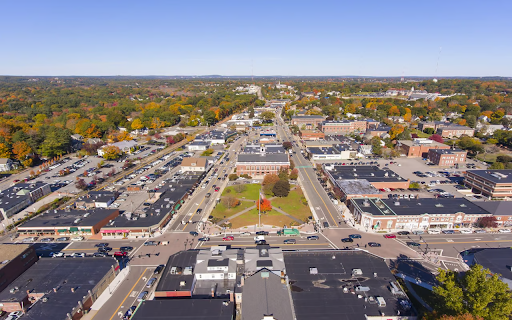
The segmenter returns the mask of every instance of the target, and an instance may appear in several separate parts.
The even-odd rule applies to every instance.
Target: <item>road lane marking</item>
[[[454,244],[463,244],[476,243],[480,243],[484,242],[488,243],[495,242],[512,242],[512,240],[485,240],[483,241],[478,241],[460,242],[451,242]],[[447,244],[447,242],[429,242],[428,244],[430,245],[435,244]]]
[[[148,269],[149,268],[145,268],[145,269],[142,274],[141,274],[136,282],[129,291],[129,292],[125,297],[114,313],[109,320],[112,320],[117,314],[117,313],[126,300],[131,294],[134,290],[136,286],[139,282],[145,273]]]
[[[309,243],[289,244],[283,244],[285,243],[278,244],[280,243],[276,244],[269,243],[270,246],[274,245],[287,246],[294,246],[298,247],[303,246],[315,246],[313,245],[322,246],[330,246],[330,244],[328,243]],[[256,244],[234,244],[231,246],[245,246],[243,247],[252,246],[256,246]],[[219,244],[213,244],[211,245],[205,245],[201,247],[212,247],[219,246]],[[223,242],[224,244],[227,242]]]

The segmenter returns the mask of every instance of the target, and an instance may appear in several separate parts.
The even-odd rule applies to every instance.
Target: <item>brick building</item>
[[[291,120],[291,124],[294,125],[298,126],[300,129],[304,127],[306,130],[316,129],[320,123],[326,119],[326,116],[312,115],[305,116],[307,115],[304,116],[293,116]]]
[[[290,166],[290,162],[288,154],[284,153],[275,153],[273,154],[262,153],[258,154],[239,154],[237,159],[236,166],[236,171],[239,175],[243,174],[247,174],[252,177],[262,176],[273,173],[278,174],[281,169],[288,169]]]
[[[367,128],[367,122],[363,120],[356,120],[352,121],[348,120],[342,120],[340,121],[327,121],[321,122],[318,126],[321,131],[326,134],[330,134],[341,135],[348,134],[356,132],[366,132]]]
[[[508,199],[512,197],[512,170],[474,170],[470,171],[467,171],[465,176],[464,183],[467,187],[471,188],[474,193],[480,193],[487,197]]]
[[[0,192],[0,213],[2,216],[0,220],[7,219],[19,212],[42,197],[52,192],[49,184],[42,182],[36,182],[34,183],[19,183]]]
[[[432,163],[439,166],[452,166],[462,164],[466,162],[467,151],[462,150],[458,149],[429,149],[428,154],[428,160]]]
[[[302,140],[308,141],[315,140],[322,140],[325,138],[325,134],[323,132],[316,130],[300,130],[299,135],[300,136]]]
[[[372,230],[376,232],[382,230],[386,231],[403,230],[449,229],[457,227],[470,227],[484,217],[491,216],[491,213],[468,200],[464,198],[426,198],[402,200],[398,201],[385,199],[385,200],[374,198],[351,198],[348,203],[348,208],[352,213],[356,223],[361,225],[368,231]]]
[[[403,154],[410,158],[413,157],[421,157],[426,158],[428,157],[428,153],[430,149],[450,149],[450,146],[428,139],[422,138],[418,138],[411,140],[398,140],[397,147],[401,152]]]
[[[3,262],[0,265],[0,292],[4,290],[9,284],[24,272],[38,260],[38,257],[33,247],[27,244],[0,244],[0,255]]]
[[[496,222],[498,227],[512,227],[512,202],[508,201],[479,201],[477,202],[472,202],[492,214],[496,218]]]
[[[463,135],[472,136],[474,136],[475,130],[472,128],[455,124],[451,124],[448,126],[444,126],[437,129],[436,133],[440,135],[444,138],[448,138],[459,137]]]

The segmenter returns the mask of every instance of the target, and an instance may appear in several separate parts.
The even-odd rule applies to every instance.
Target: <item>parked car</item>
[[[165,265],[160,265],[154,270],[154,274],[158,274],[164,269]]]
[[[222,240],[225,241],[233,241],[234,239],[234,237],[232,236],[226,236],[225,238],[224,236]]]
[[[137,307],[138,306],[131,306],[126,312],[123,317],[123,320],[129,320],[133,314],[133,313]]]
[[[440,234],[441,232],[440,230],[436,229],[431,229],[426,232],[429,234]]]
[[[411,233],[408,231],[400,231],[396,233],[399,235],[408,235]]]
[[[50,255],[52,258],[63,257],[66,255],[62,252],[51,252]]]
[[[60,237],[55,240],[59,242],[69,241],[70,238],[68,237]]]
[[[282,242],[285,244],[296,244],[296,239],[286,239]]]
[[[396,237],[396,235],[392,234],[386,234],[385,233],[384,238],[391,239],[397,238]]]
[[[501,233],[511,233],[511,230],[509,229],[499,229],[498,231]]]
[[[86,256],[86,254],[84,253],[73,253],[69,256],[74,258],[78,257],[82,257],[82,258]]]
[[[471,230],[467,229],[460,229],[460,233],[463,234],[471,234],[472,232]]]
[[[486,233],[487,231],[483,229],[478,229],[473,231],[475,232],[473,233]]]
[[[369,242],[368,245],[370,247],[381,247],[381,244],[379,243],[373,242]]]
[[[145,300],[146,296],[148,295],[148,291],[144,291],[140,293],[137,298],[137,301],[141,302],[141,301]]]
[[[161,242],[157,241],[148,241],[144,243],[144,246],[156,246]]]
[[[442,230],[442,233],[445,234],[453,234],[456,232],[453,230]]]
[[[319,240],[319,237],[315,235],[313,236],[309,236],[308,235],[307,240]]]
[[[329,223],[327,222],[323,222],[323,226],[324,228],[328,228],[329,227]]]
[[[258,231],[254,234],[259,235],[269,235],[269,232],[265,231]]]
[[[149,280],[146,285],[146,288],[151,288],[154,284],[156,281],[158,279],[154,277],[150,279]]]
[[[95,244],[95,247],[106,247],[110,244],[106,243],[99,243]]]
[[[84,239],[84,237],[82,236],[76,236],[78,237],[74,237],[70,240],[75,241],[83,241]]]
[[[96,257],[107,257],[108,255],[107,253],[103,252],[96,252],[91,256]]]
[[[50,242],[54,241],[54,238],[50,237],[46,238],[44,238],[39,241],[41,242]]]

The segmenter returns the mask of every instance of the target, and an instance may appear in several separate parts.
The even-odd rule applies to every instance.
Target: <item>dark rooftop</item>
[[[370,182],[388,182],[407,181],[389,168],[380,168],[376,166],[347,166],[339,165],[325,164],[324,166],[334,179],[335,180],[345,180],[364,179]]]
[[[450,154],[461,153],[465,153],[467,152],[460,149],[430,149],[429,152],[434,152],[438,154]]]
[[[289,291],[286,285],[281,282],[281,277],[273,273],[267,269],[262,269],[253,275],[245,279],[243,289],[242,310],[242,320],[262,320],[263,316],[272,314],[274,318],[279,320],[284,319],[293,319],[293,314]]]
[[[283,147],[282,145],[275,145],[267,144],[269,145],[265,145],[265,153],[269,154],[272,153],[286,153],[286,151]],[[256,144],[252,144],[254,145],[248,145],[244,148],[243,152],[245,153],[256,154],[261,152],[261,146]]]
[[[363,198],[353,198],[349,200],[363,211],[374,215],[389,215],[393,216],[398,215],[405,215],[442,214],[454,214],[460,212],[471,215],[478,214],[488,215],[490,213],[476,205],[472,202],[464,198],[431,198],[409,199],[401,199],[397,201],[389,199]]]
[[[508,184],[512,183],[512,170],[467,170],[467,172],[481,177],[484,179],[491,181],[495,183],[506,184],[504,183]]]
[[[105,191],[101,190],[103,191],[92,191],[88,192],[88,194],[78,198],[78,201],[93,202],[100,202],[98,203],[107,202],[111,200],[111,199],[116,197],[116,193],[115,192]]]
[[[181,320],[185,319],[190,320],[231,320],[235,318],[234,311],[234,303],[218,299],[190,299],[186,300],[180,299],[178,300],[170,299],[168,300],[148,300],[143,302],[132,317],[131,320]]]
[[[243,163],[246,162],[274,162],[285,163],[289,162],[288,154],[284,154],[280,153],[268,154],[268,153],[263,155],[245,154],[239,154],[238,157],[237,162]]]
[[[295,119],[299,119],[297,120],[304,119],[325,119],[325,117],[320,115],[306,115],[302,116],[292,116],[292,120]]]
[[[192,267],[194,270],[198,251],[188,251],[181,251],[177,253],[170,256],[163,272],[162,272],[160,280],[156,288],[155,292],[168,291],[192,291],[192,286],[194,278],[193,274],[188,275],[180,274],[171,274],[171,269],[174,267],[179,267],[182,271],[187,267]],[[185,286],[180,286],[180,282],[185,281]]]
[[[229,258],[224,258],[226,259],[219,260],[213,259],[209,259],[208,262],[208,267],[214,267],[223,266],[227,267],[229,264]]]
[[[474,204],[494,215],[512,215],[512,202],[506,201],[475,201]]]
[[[475,262],[483,266],[484,268],[488,268],[492,273],[496,273],[501,274],[504,278],[508,279],[509,286],[511,286],[512,278],[512,271],[509,269],[512,265],[512,248],[487,248],[474,253]]]
[[[23,316],[23,319],[32,320],[66,319],[66,314],[71,312],[73,308],[77,306],[77,302],[88,294],[88,290],[92,290],[103,277],[111,270],[112,266],[117,264],[113,258],[92,258],[62,259],[42,258],[10,284],[5,290],[0,293],[0,301],[22,301],[27,295],[27,289],[34,293],[45,293],[48,302],[41,302],[34,304],[32,308]],[[16,287],[20,288],[14,293],[10,293],[10,289]],[[53,288],[57,288],[57,292],[53,292]],[[75,292],[71,292],[71,288],[75,288]]]
[[[24,223],[18,227],[18,230],[22,230],[26,228],[46,228],[61,227],[84,226],[90,227],[94,226],[115,212],[120,210],[116,209],[92,208],[93,209],[81,210],[50,210]]]
[[[400,303],[402,300],[407,301],[405,294],[399,297],[392,294],[389,288],[391,283],[396,280],[383,259],[362,251],[311,251],[309,252],[284,252],[284,258],[292,295],[293,304],[297,320],[360,320],[367,319],[366,316],[379,316],[383,315],[392,316],[399,314],[403,316],[414,316],[413,312],[410,308],[402,307]],[[377,297],[384,298],[385,305],[378,306]]]

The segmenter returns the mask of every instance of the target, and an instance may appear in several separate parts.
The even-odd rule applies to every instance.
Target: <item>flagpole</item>
[[[261,227],[261,200],[260,202],[261,194],[261,185],[260,188],[258,203],[259,216],[259,220],[258,227]]]

